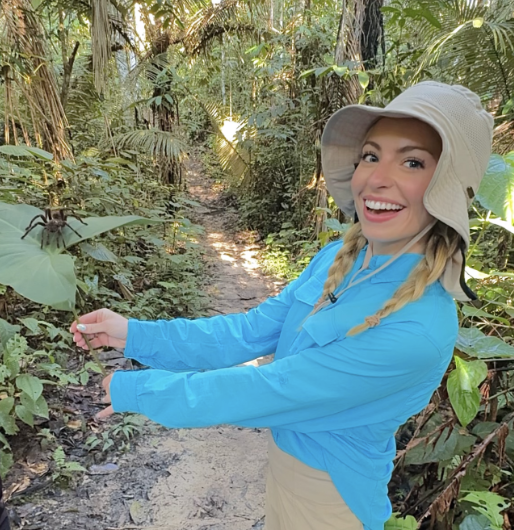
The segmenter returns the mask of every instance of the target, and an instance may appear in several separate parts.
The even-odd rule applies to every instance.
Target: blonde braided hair
[[[382,308],[373,315],[365,318],[365,322],[350,329],[346,335],[350,336],[355,335],[379,324],[380,320],[399,310],[407,304],[420,298],[427,287],[438,280],[444,272],[447,262],[459,249],[461,242],[461,236],[452,228],[438,220],[429,233],[424,257],[411,272],[404,283],[397,290],[391,299],[386,302]],[[364,247],[366,240],[362,233],[360,223],[356,223],[347,233],[345,237],[345,243],[336,256],[334,262],[329,270],[328,277],[324,285],[322,296],[315,306],[313,313],[327,304],[327,296],[337,288],[346,274],[350,271],[360,250]]]
[[[322,295],[314,307],[314,313],[329,303],[327,300],[329,293],[333,293],[346,275],[352,268],[357,256],[366,244],[367,241],[362,232],[360,223],[356,222],[345,234],[344,239],[344,244],[336,255],[333,263],[329,269],[327,279],[324,284]]]

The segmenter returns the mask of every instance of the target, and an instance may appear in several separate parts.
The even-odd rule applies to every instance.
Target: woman
[[[198,427],[226,423],[245,427],[270,427],[270,470],[267,483],[266,530],[380,530],[392,513],[387,491],[395,454],[395,432],[408,418],[425,407],[451,361],[458,328],[454,298],[466,300],[474,296],[463,281],[464,256],[469,244],[467,209],[485,171],[491,150],[492,118],[482,107],[477,96],[463,87],[426,81],[408,89],[384,109],[352,106],[339,110],[329,121],[322,137],[322,159],[326,183],[338,206],[357,221],[341,241],[322,248],[296,282],[248,313],[189,320],[146,322],[125,319],[105,309],[81,317],[80,332],[74,323],[71,328],[78,347],[87,348],[82,333],[90,334],[92,346],[125,347],[125,355],[153,368],[149,370],[115,373],[104,380],[109,407],[98,416],[125,411],[139,412],[168,427]],[[275,351],[274,362],[263,366],[231,367]]]

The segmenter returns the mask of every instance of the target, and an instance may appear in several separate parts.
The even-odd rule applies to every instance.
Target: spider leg
[[[25,230],[27,230],[31,227],[33,222],[35,221],[39,218],[40,218],[44,221],[42,222],[47,222],[47,218],[42,214],[39,214],[32,219],[29,224]],[[38,225],[33,225],[36,226]]]
[[[75,234],[81,238],[83,237],[73,228],[67,223],[69,222],[65,222],[65,226],[66,226],[72,230]]]
[[[28,226],[24,234],[21,238],[22,239],[24,239],[29,232],[37,226],[46,226],[45,223],[41,222],[38,222],[31,226],[31,225]]]
[[[41,248],[42,250],[45,245],[45,238],[46,236],[48,240],[49,234],[46,230],[43,230],[41,234]]]
[[[67,217],[72,217],[80,221],[82,224],[87,225],[87,223],[83,221],[81,217],[74,213],[67,215]]]

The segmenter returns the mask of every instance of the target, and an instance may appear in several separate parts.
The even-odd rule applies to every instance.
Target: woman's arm
[[[172,320],[145,321],[129,320],[127,341],[124,356],[135,359],[145,365],[166,370],[191,370],[224,368],[245,362],[260,356],[274,352],[281,332],[283,323],[292,304],[292,297],[297,285],[296,281],[287,286],[277,297],[270,298],[249,312],[194,319],[179,318]]]
[[[147,321],[129,320],[125,355],[153,368],[177,371],[224,368],[240,364],[275,351],[285,319],[294,300],[294,292],[309,279],[316,266],[326,258],[330,263],[342,242],[336,242],[327,246],[316,255],[298,279],[289,284],[278,296],[270,298],[247,313],[239,313],[191,320],[183,318],[171,320]]]
[[[324,418],[353,407],[372,402],[414,386],[428,377],[432,370],[437,369],[443,374],[451,355],[446,360],[420,325],[407,326],[403,323],[385,324],[367,332],[330,343],[323,347],[313,347],[267,365],[236,367],[201,373],[173,373],[157,370],[114,373],[110,387],[112,406],[116,412],[132,411],[140,413],[159,423],[171,428],[198,427],[228,423],[251,427],[290,426],[307,420]]]

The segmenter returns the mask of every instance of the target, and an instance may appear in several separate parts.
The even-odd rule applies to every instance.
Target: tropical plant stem
[[[89,340],[85,334],[83,334],[83,336],[90,352],[95,362],[99,367],[101,370],[102,375],[106,376],[107,374],[105,368],[102,364],[99,359],[98,353],[96,351],[92,346]],[[77,324],[77,326],[80,322],[75,307],[73,310],[74,317]]]

